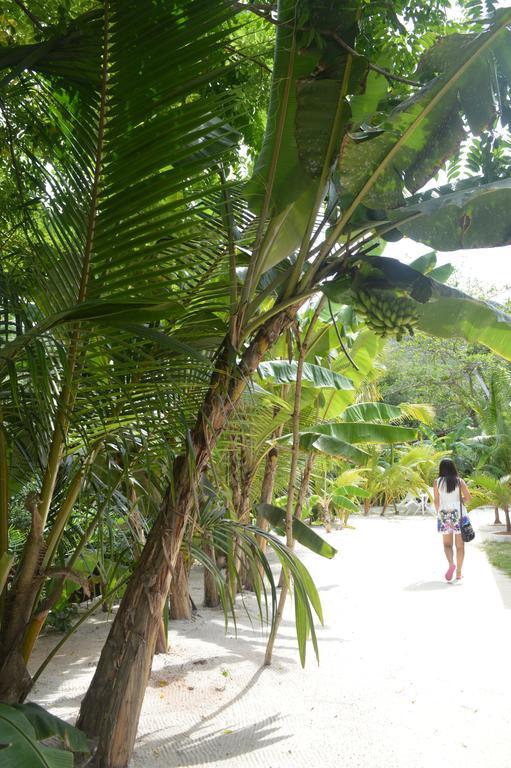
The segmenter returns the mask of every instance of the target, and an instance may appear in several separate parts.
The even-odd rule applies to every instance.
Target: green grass
[[[484,544],[484,548],[491,564],[505,572],[509,576],[511,576],[511,542],[505,542],[489,541]]]

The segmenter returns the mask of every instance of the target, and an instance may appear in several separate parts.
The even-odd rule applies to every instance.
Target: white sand
[[[433,518],[353,518],[356,529],[327,534],[328,539],[340,552],[331,562],[300,550],[319,587],[326,623],[320,631],[320,667],[309,646],[306,670],[300,668],[292,623],[293,607],[290,603],[271,669],[261,669],[266,637],[239,612],[238,638],[224,633],[222,616],[203,608],[197,621],[175,623],[170,636],[171,653],[156,658],[142,713],[132,768],[173,768],[177,766],[260,766],[264,768],[447,768],[508,768],[511,764],[511,667],[507,661],[511,626],[511,581],[490,567],[478,544],[468,544],[464,583],[449,585],[441,579],[445,568],[440,538],[435,532]],[[98,613],[65,647],[37,684],[31,697],[65,718],[74,718],[108,629],[109,619]],[[36,654],[40,659],[56,638],[43,638]],[[490,522],[490,511],[475,513],[475,521]]]

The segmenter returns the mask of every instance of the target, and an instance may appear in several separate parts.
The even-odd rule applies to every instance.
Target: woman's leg
[[[449,565],[453,565],[454,561],[453,556],[453,533],[443,534],[443,542],[444,552],[448,561]]]
[[[455,538],[456,546],[456,562],[457,566],[456,573],[456,578],[460,579],[462,575],[462,569],[464,558],[465,549],[464,548],[464,543],[461,534],[456,534]]]

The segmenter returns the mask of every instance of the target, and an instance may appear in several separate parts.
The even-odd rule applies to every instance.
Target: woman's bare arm
[[[462,497],[466,504],[470,502],[472,497],[464,480],[460,479]]]
[[[439,493],[437,485],[437,481],[435,480],[433,485],[433,489],[434,505],[437,513],[439,512],[440,500]]]

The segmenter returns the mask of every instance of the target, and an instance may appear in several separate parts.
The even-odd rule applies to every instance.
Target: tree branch
[[[44,31],[44,27],[40,20],[29,10],[21,0],[14,0],[15,3],[30,20],[35,27],[41,31]]]
[[[272,69],[259,59],[244,53],[241,51],[230,45],[225,45],[226,50],[232,53],[241,58],[252,62],[262,69],[271,74]]]
[[[335,32],[327,30],[320,30],[321,35],[332,39],[341,47],[355,57],[363,58],[367,59],[369,68],[383,75],[387,78],[403,83],[418,87],[422,87],[422,84],[409,78],[394,74],[383,68],[370,62],[365,55],[357,51],[347,43]]]
[[[422,87],[422,84],[409,78],[395,74],[371,62],[366,55],[357,51],[342,39],[335,31],[325,30],[318,30],[321,35],[332,39],[341,47],[355,57],[364,58],[368,61],[369,69],[373,70],[389,79],[399,82],[417,87]],[[279,22],[271,16],[271,12],[272,6],[268,6],[268,11],[264,10],[265,5],[247,5],[241,2],[233,2],[233,5],[240,10],[249,11],[264,19],[275,26],[279,26]],[[300,27],[297,31],[304,32],[308,32],[312,30],[307,27]]]
[[[249,5],[242,2],[232,2],[233,6],[241,11],[247,11],[273,24],[277,24],[276,20],[271,15],[272,10],[276,10],[276,6],[268,4],[251,4]]]

